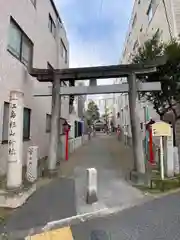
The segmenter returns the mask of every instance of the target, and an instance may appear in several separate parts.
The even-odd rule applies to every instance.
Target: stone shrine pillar
[[[37,173],[38,167],[38,146],[31,146],[28,148],[27,159],[27,166],[26,179],[30,182],[32,183],[36,181],[37,179],[38,171]]]
[[[10,94],[9,114],[8,139],[8,157],[7,178],[7,188],[10,189],[16,189],[22,186],[22,158],[23,136],[23,100],[24,94],[21,92],[15,91],[11,91]]]
[[[167,177],[173,177],[174,175],[174,153],[173,138],[173,130],[171,127],[171,136],[167,136],[166,142],[166,146],[165,146],[167,150],[165,151],[167,151],[166,162],[167,160],[166,165],[166,173]]]

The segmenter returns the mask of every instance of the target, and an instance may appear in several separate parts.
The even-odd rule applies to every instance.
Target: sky
[[[70,67],[82,67],[86,66],[109,65],[118,64],[120,59],[123,48],[123,46],[128,28],[129,21],[133,5],[133,0],[55,0],[56,5],[58,9],[66,30],[70,48]],[[105,80],[99,80],[97,84],[109,84],[112,80],[107,79]]]

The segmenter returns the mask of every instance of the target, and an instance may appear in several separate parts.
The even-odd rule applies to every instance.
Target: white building
[[[52,84],[40,83],[34,78],[29,75],[27,67],[32,66],[36,68],[67,68],[69,64],[69,46],[64,27],[58,12],[54,4],[53,0],[21,0],[19,3],[19,0],[0,0],[0,34],[1,38],[0,45],[0,107],[1,111],[0,138],[0,174],[4,174],[7,168],[8,146],[8,135],[9,101],[10,91],[16,90],[24,93],[24,115],[23,138],[23,159],[25,165],[27,156],[27,148],[32,145],[39,145],[39,159],[48,155],[51,109],[51,97],[33,97],[33,93],[37,87],[42,86],[46,87]],[[62,98],[61,116],[65,119],[69,119],[69,98]]]
[[[180,31],[180,0],[145,0],[147,1],[139,0],[135,0],[129,25],[129,29],[127,33],[121,58],[121,63],[124,64],[130,63],[138,48],[144,44],[144,42],[151,38],[158,31],[161,41],[167,42],[174,37],[178,38]],[[129,113],[129,105],[128,94],[122,94],[116,95],[115,105],[117,113],[120,113],[118,119],[116,114],[116,120],[117,124],[121,124],[124,128],[125,133],[127,133],[129,137],[131,137],[131,133]],[[137,100],[139,102],[138,107],[139,118],[141,127],[143,130],[144,121],[145,117],[145,106],[148,106],[149,110],[150,117],[154,119],[159,119],[159,116],[158,116],[150,103]],[[124,79],[117,79],[114,83],[124,83],[128,80]]]

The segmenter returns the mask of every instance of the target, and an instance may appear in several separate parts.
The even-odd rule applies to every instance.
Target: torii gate
[[[160,82],[144,83],[136,81],[136,76],[143,75],[148,75],[148,74],[156,71],[156,67],[165,63],[166,59],[160,57],[155,63],[147,64],[138,64],[116,65],[107,66],[89,67],[79,68],[57,69],[39,69],[33,68],[30,72],[31,76],[36,77],[38,81],[43,82],[52,82],[52,88],[47,88],[44,92],[40,91],[35,93],[34,96],[52,96],[52,113],[51,122],[50,143],[48,159],[48,168],[50,173],[53,173],[56,169],[57,155],[58,141],[59,127],[60,108],[61,106],[60,101],[60,96],[67,95],[78,95],[99,94],[116,93],[120,93],[129,92],[129,103],[131,123],[132,138],[133,144],[134,165],[134,169],[137,173],[144,174],[145,172],[144,156],[142,143],[140,137],[140,126],[136,109],[137,92],[160,91],[161,89]],[[129,83],[125,84],[105,85],[95,86],[96,79],[115,78],[119,77],[126,77]],[[90,86],[81,86],[61,87],[61,81],[87,80],[88,78],[90,81]]]

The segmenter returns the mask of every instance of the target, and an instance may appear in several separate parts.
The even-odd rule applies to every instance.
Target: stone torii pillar
[[[21,187],[22,183],[22,158],[23,136],[23,100],[24,94],[21,92],[15,91],[11,91],[10,94],[9,115],[9,119],[8,140],[8,156],[7,177],[7,188],[10,189],[17,189]]]
[[[129,107],[131,123],[132,139],[133,147],[134,167],[131,177],[135,178],[134,179],[137,183],[144,182],[145,180],[145,169],[144,154],[142,141],[140,137],[141,135],[140,126],[140,122],[138,117],[137,98],[137,93],[138,95],[137,88],[137,84],[136,75],[137,74],[133,73],[128,76],[129,91]]]
[[[49,148],[48,163],[48,170],[50,174],[51,174],[55,173],[58,153],[59,132],[60,126],[60,119],[61,105],[59,93],[60,91],[60,79],[56,76],[55,72],[53,77],[52,96],[52,104],[51,119],[51,123],[50,142]]]

